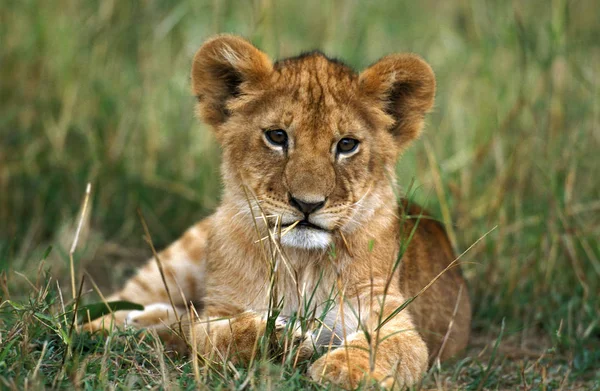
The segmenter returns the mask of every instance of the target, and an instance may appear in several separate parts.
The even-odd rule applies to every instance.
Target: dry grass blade
[[[437,364],[438,370],[440,369],[441,357],[454,325],[454,321],[458,310],[462,295],[463,287],[464,286],[460,285],[459,290],[456,301],[451,318],[449,322],[448,327],[443,339],[440,347],[436,356],[435,363]]]
[[[349,371],[349,377],[352,378],[352,372],[357,369],[352,367],[350,360],[350,356],[349,349],[347,342],[347,338],[345,317],[344,306],[345,308],[344,297],[345,297],[340,276],[338,276],[337,281],[338,288],[339,292],[339,304],[340,310],[339,310],[342,328],[342,335],[344,342],[343,348],[345,352],[347,367]]]
[[[284,236],[288,233],[294,228],[295,228],[297,224],[299,224],[300,221],[296,221],[290,225],[280,232],[279,238]],[[272,236],[270,235],[268,236],[266,236],[259,239],[254,242],[255,244],[268,239]]]
[[[73,331],[77,322],[77,314],[83,287],[85,278],[85,276],[82,276],[79,289],[80,290],[76,291],[75,278],[74,255],[79,239],[87,211],[87,209],[91,192],[91,184],[87,183],[86,189],[79,221],[69,253],[69,262],[72,293],[74,303],[72,320],[68,332],[68,342],[67,351],[62,360],[60,369],[54,379],[53,384],[55,386],[57,381],[64,374],[67,357],[70,357],[72,352],[72,345],[71,340]]]
[[[244,192],[252,218],[254,226],[254,228],[256,232],[258,237],[260,238],[260,230],[256,221],[257,217],[255,216],[254,209],[251,202],[249,194],[249,190],[246,185],[242,185],[242,189]],[[267,259],[270,257],[267,257],[266,249],[262,240],[259,240],[263,254],[265,259]],[[267,221],[265,220],[264,220],[266,225]]]
[[[351,257],[354,257],[354,254],[351,248],[342,231],[340,229],[339,233],[341,237],[345,247],[348,253]]]
[[[91,192],[91,185],[89,182],[86,187],[85,195],[84,199],[81,213],[80,217],[73,241],[72,245],[69,252],[70,271],[71,279],[72,293],[74,300],[76,296],[75,281],[75,274],[74,261],[73,257],[77,246],[80,234],[82,229],[85,216],[86,216],[87,208]]]
[[[84,283],[85,279],[85,276],[83,276],[80,283],[79,289],[77,293],[73,309],[73,315],[72,319],[68,333],[69,339],[69,348],[71,345],[70,340],[77,321],[77,314]]]
[[[110,311],[110,307],[107,300],[94,280],[89,273],[85,272],[85,276],[87,276],[95,292],[99,295],[101,300]],[[114,324],[111,321],[111,329]],[[88,321],[92,321],[89,319],[88,317]],[[89,314],[88,312],[88,316],[89,318]]]
[[[36,378],[38,374],[47,350],[48,345],[48,341],[44,341],[41,353],[40,352],[40,357],[34,370],[32,375],[32,379],[34,379]]]

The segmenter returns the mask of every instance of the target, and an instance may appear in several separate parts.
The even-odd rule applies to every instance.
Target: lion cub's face
[[[432,106],[435,86],[433,74],[428,65],[415,56],[399,55],[386,57],[359,75],[346,66],[316,53],[285,60],[272,64],[268,57],[243,39],[231,36],[221,36],[204,44],[195,57],[192,71],[193,89],[199,100],[199,112],[202,118],[213,127],[223,149],[226,200],[232,201],[250,228],[254,226],[247,197],[255,207],[255,216],[266,215],[270,227],[282,226],[282,245],[307,249],[325,249],[338,232],[350,233],[367,220],[385,203],[394,203],[390,192],[395,160],[402,148],[419,134],[424,113]]]

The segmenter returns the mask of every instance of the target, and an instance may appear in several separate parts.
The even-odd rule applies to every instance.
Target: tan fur
[[[186,232],[183,237],[159,254],[176,305],[183,315],[190,301],[201,315],[185,329],[200,354],[247,362],[255,350],[256,339],[264,332],[270,296],[283,301],[282,315],[289,316],[302,308],[303,297],[314,295],[312,307],[317,314],[331,295],[332,287],[341,288],[334,298],[338,304],[324,320],[336,335],[319,334],[323,329],[315,331],[315,339],[338,340],[343,345],[324,354],[312,364],[308,372],[315,380],[332,382],[351,388],[367,377],[389,387],[417,384],[433,357],[448,358],[464,348],[468,340],[471,311],[467,289],[458,268],[451,268],[425,293],[379,328],[380,322],[426,285],[455,258],[443,228],[417,206],[396,202],[394,168],[398,156],[421,131],[425,113],[434,105],[435,79],[431,68],[416,55],[400,54],[389,55],[359,74],[317,52],[273,63],[266,55],[240,37],[221,35],[206,42],[195,55],[192,70],[192,88],[198,99],[198,115],[212,127],[223,149],[224,200],[215,213]],[[144,304],[170,302],[153,259],[111,299],[125,299]],[[305,237],[297,227],[286,237],[277,238],[278,227],[304,218],[290,203],[289,196],[311,203],[326,199],[324,208],[310,214],[310,221],[326,229],[329,233]],[[276,149],[265,140],[264,130],[284,129],[290,138],[288,148]],[[336,143],[345,136],[361,141],[356,153],[346,156],[335,154]],[[148,325],[148,316],[116,313],[115,322]],[[154,324],[173,321],[172,315],[159,309]],[[413,235],[397,269],[392,269],[401,247]],[[269,291],[271,260],[276,263],[274,291]],[[90,330],[108,326],[108,318],[87,325]],[[452,330],[448,331],[455,305],[457,309]],[[362,330],[368,330],[373,337],[370,345]],[[445,335],[447,339],[443,352],[438,352]]]

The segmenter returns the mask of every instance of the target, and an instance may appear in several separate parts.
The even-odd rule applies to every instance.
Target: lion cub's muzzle
[[[308,202],[299,198],[293,197],[290,193],[289,198],[289,204],[299,211],[304,215],[304,218],[297,223],[297,228],[302,228],[315,229],[327,231],[327,229],[316,224],[310,220],[310,215],[315,212],[323,208],[326,202],[326,198],[319,200],[316,202]],[[289,226],[290,224],[286,224]]]
[[[306,198],[294,197],[291,193],[288,197],[289,204],[294,210],[291,216],[284,216],[282,222],[281,243],[285,246],[308,249],[323,249],[328,247],[332,239],[332,234],[327,225],[319,224],[318,211],[324,208],[327,200],[325,197],[321,198],[312,197]]]

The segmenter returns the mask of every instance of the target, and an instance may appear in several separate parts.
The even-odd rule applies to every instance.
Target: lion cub
[[[205,356],[247,362],[255,354],[257,341],[265,332],[270,306],[277,305],[280,315],[275,324],[276,333],[287,327],[286,320],[295,315],[316,318],[313,334],[295,336],[302,341],[303,355],[311,356],[313,348],[330,347],[308,368],[311,378],[350,388],[369,378],[391,388],[417,384],[432,359],[450,357],[465,347],[469,334],[471,311],[466,286],[458,268],[451,268],[404,310],[397,311],[407,299],[414,296],[454,260],[453,251],[442,226],[426,216],[419,207],[395,198],[395,164],[400,154],[420,133],[426,112],[434,105],[435,79],[431,67],[418,56],[407,54],[389,55],[360,73],[318,51],[274,62],[245,39],[224,34],[208,40],[194,56],[191,75],[193,91],[198,100],[197,115],[212,128],[223,150],[222,174],[224,186],[223,202],[213,215],[195,225],[159,255],[171,296],[170,300],[154,259],[109,300],[127,300],[146,305],[145,311],[119,312],[85,326],[93,331],[113,323],[149,327],[172,323],[178,314],[188,320],[184,332],[188,347]],[[195,305],[195,314],[189,321],[189,305]],[[179,314],[172,313],[171,299]]]

